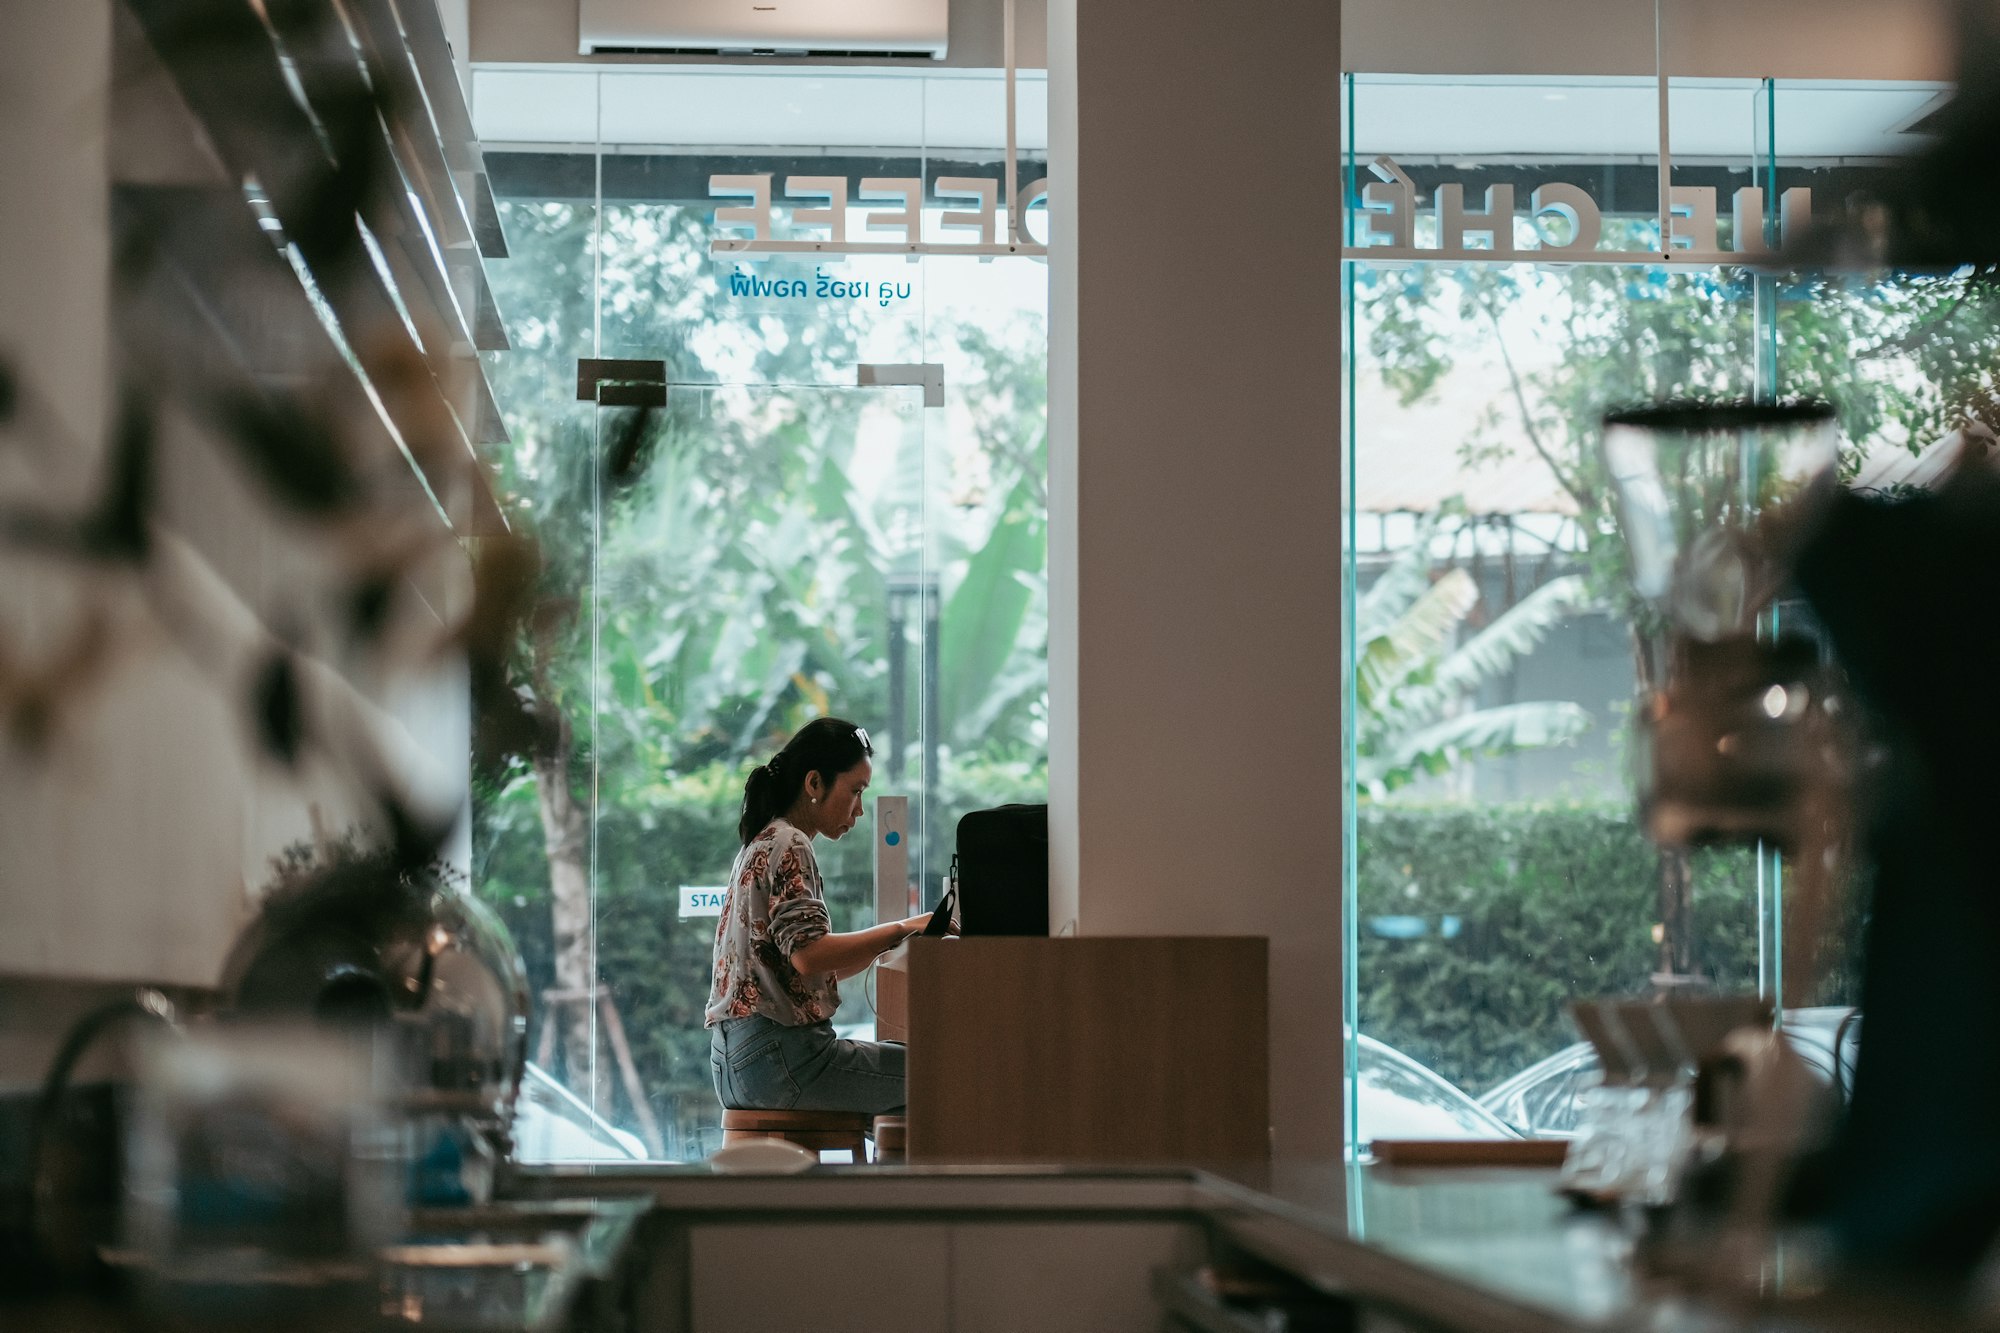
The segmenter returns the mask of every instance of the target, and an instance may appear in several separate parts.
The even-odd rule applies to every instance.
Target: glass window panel
[[[1417,253],[1440,244],[1434,199],[1456,185],[1467,210],[1481,210],[1491,187],[1512,187],[1514,262],[1466,262],[1494,240],[1476,235],[1437,261],[1352,268],[1351,547],[1355,578],[1355,1026],[1476,1096],[1575,1042],[1565,1005],[1578,996],[1693,985],[1736,991],[1758,985],[1757,873],[1747,849],[1680,857],[1659,853],[1637,831],[1625,766],[1632,699],[1654,663],[1629,595],[1598,448],[1598,422],[1607,407],[1674,397],[1747,398],[1757,390],[1756,285],[1738,269],[1635,263],[1660,245],[1657,92],[1650,80],[1463,81],[1358,78],[1353,91],[1356,169],[1387,151],[1417,186]],[[1677,165],[1675,181],[1724,189],[1752,163],[1751,85],[1676,89],[1708,159]],[[1535,264],[1535,250],[1575,239],[1570,218],[1530,217],[1538,186],[1575,185],[1595,207],[1603,250],[1634,256],[1618,262]]]
[[[1574,1075],[1552,1072],[1572,1036],[1559,1011],[1574,996],[1686,984],[1777,993],[1785,974],[1783,869],[1774,853],[1744,847],[1665,857],[1637,835],[1624,776],[1630,698],[1651,672],[1644,621],[1622,589],[1623,555],[1594,458],[1597,419],[1606,405],[1680,397],[1822,396],[1841,410],[1848,484],[1883,490],[1933,480],[1959,423],[2000,419],[1988,367],[2000,362],[2000,305],[1961,275],[1756,273],[1737,267],[1602,262],[1533,268],[1529,249],[1569,238],[1562,222],[1517,216],[1515,262],[1354,263],[1350,277],[1350,549],[1357,592],[1353,646],[1357,783],[1353,1005],[1358,1031],[1401,1048],[1473,1093],[1516,1074],[1494,1107],[1532,1133],[1572,1091]],[[1469,208],[1490,184],[1513,184],[1518,211],[1539,181],[1576,183],[1600,207],[1604,250],[1644,251],[1659,246],[1656,89],[1651,80],[1439,80],[1356,77],[1351,88],[1354,195],[1375,155],[1392,153],[1417,187],[1417,253],[1439,241],[1429,204],[1439,185],[1462,182]],[[1804,185],[1823,224],[1889,189],[1894,157],[1920,144],[1937,85],[1676,80],[1670,92],[1672,184],[1715,191],[1716,241],[1725,252],[1742,244],[1730,207],[1739,188],[1760,188],[1769,241],[1780,241],[1781,192]],[[1818,1005],[1853,1004],[1860,908],[1850,901],[1830,920]],[[1585,593],[1495,654],[1465,655],[1567,578]],[[1471,728],[1484,711],[1575,709],[1589,726],[1562,745],[1545,744],[1559,729]],[[1764,632],[1814,632],[1805,608],[1786,602],[1767,615]]]
[[[920,390],[727,385],[672,387],[666,409],[649,422],[638,474],[606,491],[590,594],[595,639],[592,879],[598,979],[620,1017],[626,1051],[611,1030],[597,1056],[595,1104],[650,1141],[656,1156],[698,1157],[710,1150],[717,1117],[703,1018],[717,915],[713,899],[687,902],[686,889],[724,889],[738,847],[737,816],[745,774],[807,720],[832,711],[885,738],[896,735],[889,713],[891,597],[899,569],[921,574],[923,409]],[[873,842],[864,830],[815,844],[834,930],[856,930],[873,922]],[[850,1031],[870,1020],[859,979],[845,984],[836,1028]],[[607,438],[636,427],[634,408],[602,410],[599,429]],[[892,789],[886,777],[870,786],[872,796]],[[906,777],[921,790],[921,767]],[[627,1079],[644,1091],[634,1103]]]
[[[944,366],[946,399],[931,454],[933,547],[940,594],[938,709],[935,742],[942,756],[930,808],[930,841],[947,861],[957,820],[969,810],[1010,802],[1038,803],[1047,800],[1047,284],[1045,267],[1032,261],[934,257],[925,261],[929,285],[926,359]],[[1023,163],[1023,179],[1040,178],[1044,165]],[[928,872],[926,902],[945,865]]]
[[[970,145],[989,149],[1004,143],[1005,83],[1001,76],[983,73],[974,76],[937,78],[925,81],[924,112],[925,142],[940,153]],[[1020,149],[1044,153],[1047,147],[1047,79],[1042,71],[1026,71],[1017,76],[1017,144]]]
[[[560,591],[587,586],[595,557],[594,489],[595,406],[575,399],[576,362],[595,352],[595,302],[590,280],[596,268],[597,208],[575,172],[550,171],[494,154],[510,258],[488,263],[496,302],[507,316],[512,351],[488,355],[488,369],[512,437],[509,446],[495,452],[497,490],[508,498],[510,521],[539,538],[549,610],[526,672],[551,728],[532,760],[474,783],[474,888],[498,909],[522,951],[531,983],[531,1068],[524,1092],[518,1148],[525,1155],[627,1157],[633,1141],[614,1134],[588,1097],[595,1022],[589,1011],[547,1003],[551,990],[588,988],[596,969],[586,940],[564,953],[554,923],[588,918],[589,759],[595,749],[595,715],[588,705],[589,624]],[[509,194],[509,181],[534,193]]]

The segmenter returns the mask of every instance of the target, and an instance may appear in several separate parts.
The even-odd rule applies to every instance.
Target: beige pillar
[[[1330,1157],[1340,1146],[1340,270],[1337,0],[1278,0],[1248,7],[1193,0],[1051,0],[1049,29],[1051,164],[1051,815],[1053,928],[1087,934],[1255,934],[1270,938],[1272,1101],[1277,1153]]]

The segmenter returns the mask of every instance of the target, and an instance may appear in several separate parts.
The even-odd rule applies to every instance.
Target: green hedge
[[[1578,1039],[1565,1011],[1569,1000],[1596,995],[1645,993],[1657,964],[1657,853],[1638,831],[1628,807],[1387,807],[1366,807],[1358,814],[1358,994],[1360,1030],[1397,1047],[1475,1094]],[[1755,866],[1748,848],[1701,851],[1694,858],[1695,969],[1719,990],[1753,990],[1758,981]],[[1850,969],[1836,965],[1818,997],[1823,1003],[1853,1002]],[[1412,917],[1425,931],[1412,939],[1385,938],[1380,930]],[[1834,933],[1844,941],[1856,930],[1851,915]],[[1445,937],[1446,918],[1456,918],[1457,934]]]

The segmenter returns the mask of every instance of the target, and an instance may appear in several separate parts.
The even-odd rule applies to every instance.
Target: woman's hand
[[[830,972],[841,978],[853,975],[866,968],[878,956],[923,930],[932,917],[927,913],[901,920],[886,922],[862,931],[825,935],[793,951],[789,959],[794,969],[802,973]]]

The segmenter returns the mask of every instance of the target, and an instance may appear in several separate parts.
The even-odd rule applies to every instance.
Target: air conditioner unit
[[[947,46],[949,0],[579,0],[580,51],[585,54],[621,52],[708,54],[755,54],[944,57]]]

